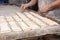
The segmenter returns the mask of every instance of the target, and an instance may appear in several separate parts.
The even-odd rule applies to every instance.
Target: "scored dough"
[[[46,18],[34,13],[35,12],[28,12],[35,16],[41,19],[46,23],[47,23],[52,26],[54,25],[58,25],[59,24],[51,20]]]

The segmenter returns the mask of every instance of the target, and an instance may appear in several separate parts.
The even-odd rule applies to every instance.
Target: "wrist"
[[[29,4],[24,4],[28,7],[30,7]]]

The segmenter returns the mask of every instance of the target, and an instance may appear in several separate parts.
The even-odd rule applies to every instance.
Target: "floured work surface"
[[[11,15],[7,15],[5,14],[5,15],[0,15],[0,37],[3,35],[4,37],[9,37],[9,38],[27,38],[28,37],[42,36],[42,35],[46,35],[46,34],[55,34],[55,33],[59,33],[60,31],[59,31],[60,29],[59,29],[59,24],[53,21],[43,17],[39,15],[34,13],[34,12],[31,11],[20,12],[20,11],[18,7],[16,7],[17,9],[15,10],[15,6],[9,6],[8,4],[7,6],[4,7],[2,7],[5,8],[4,10],[5,10],[4,13],[8,12],[10,14],[11,13]],[[5,7],[9,6],[8,8],[5,8]],[[12,13],[14,13],[13,16]],[[3,12],[1,13],[0,14],[2,14]],[[8,11],[6,11],[7,9]],[[14,10],[13,10],[14,7]],[[1,9],[1,8],[0,9]],[[9,8],[10,8],[10,9]],[[6,10],[5,9],[6,9]],[[14,10],[15,10],[15,11]],[[0,12],[1,12],[1,11]],[[12,11],[12,12],[11,11]]]

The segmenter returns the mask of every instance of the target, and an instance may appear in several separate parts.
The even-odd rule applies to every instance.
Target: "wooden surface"
[[[48,34],[52,34],[56,32],[54,31],[56,29],[53,28],[59,28],[59,24],[54,21],[50,20],[51,19],[46,18],[34,13],[35,12],[30,11],[20,12],[22,11],[17,11],[16,10],[15,15],[9,16],[5,16],[1,15],[0,18],[0,38],[3,38],[3,40],[6,38],[16,39],[21,38],[26,38],[31,37],[40,36]],[[51,30],[51,28],[53,29],[55,29],[53,30]],[[3,36],[2,37],[2,35],[3,35]],[[50,29],[49,29],[49,28],[50,28]]]

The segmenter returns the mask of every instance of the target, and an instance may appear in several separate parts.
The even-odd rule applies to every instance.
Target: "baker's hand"
[[[41,13],[42,12],[46,12],[50,10],[51,9],[49,5],[44,5],[39,9]]]
[[[27,4],[26,4],[22,4],[20,8],[23,10],[29,7],[28,6]]]

